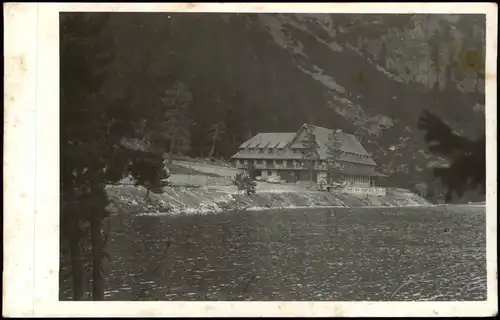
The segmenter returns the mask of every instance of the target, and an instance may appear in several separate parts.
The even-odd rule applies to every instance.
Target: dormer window
[[[264,153],[264,149],[263,148],[259,148],[259,153]]]
[[[273,153],[273,148],[268,148],[268,153],[271,153],[269,154]]]

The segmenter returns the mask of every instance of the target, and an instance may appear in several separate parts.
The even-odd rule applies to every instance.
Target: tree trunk
[[[102,252],[103,252],[101,234],[101,223],[99,217],[97,213],[93,212],[91,220],[91,232],[92,252],[93,274],[93,282],[92,295],[94,301],[100,301],[104,300],[104,288],[102,271],[103,267],[102,260],[103,259]]]
[[[309,174],[310,182],[313,182],[313,160],[310,160],[309,170]]]
[[[78,220],[79,219],[75,218],[75,227],[73,233],[70,238],[70,247],[71,265],[72,273],[73,295],[73,301],[83,301],[83,268],[80,251],[77,232],[78,230]]]
[[[433,59],[435,62],[436,80],[434,88],[435,94],[436,92],[437,105],[439,105],[440,96],[441,88],[440,73],[441,75],[441,67],[439,59],[439,46],[436,44],[434,44],[433,55]]]
[[[217,136],[215,135],[212,141],[211,150],[210,148],[209,156],[207,157],[211,158],[213,157],[215,150],[216,143],[217,139]]]
[[[174,147],[176,140],[175,136],[174,138],[171,139],[169,149],[169,164],[171,165],[173,162],[173,155]]]

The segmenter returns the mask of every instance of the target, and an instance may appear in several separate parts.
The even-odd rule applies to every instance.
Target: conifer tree
[[[159,140],[168,143],[169,148],[168,153],[169,164],[172,164],[173,156],[173,152],[188,148],[190,141],[190,128],[194,123],[189,117],[189,108],[192,102],[192,96],[186,85],[182,81],[177,81],[165,91],[162,101],[164,108],[163,118],[155,135],[155,141]]]
[[[434,168],[434,176],[439,179],[447,189],[445,201],[450,202],[454,194],[461,197],[466,190],[478,189],[485,194],[486,172],[486,163],[485,154],[486,147],[484,135],[475,140],[469,139],[453,132],[451,128],[435,115],[426,110],[419,120],[418,127],[426,132],[425,137],[429,150],[436,155],[444,157],[448,160],[450,166],[443,168]]]
[[[305,131],[306,129],[306,136],[304,140],[303,139],[303,144],[305,151],[303,156],[308,162],[309,178],[312,183],[313,179],[314,165],[315,161],[320,161],[320,156],[318,151],[319,147],[314,130],[314,126],[306,126]]]
[[[61,234],[62,249],[69,247],[71,266],[73,300],[83,300],[85,292],[83,286],[86,270],[92,270],[92,300],[104,300],[103,259],[106,255],[104,251],[107,237],[101,227],[103,221],[108,215],[106,208],[109,201],[105,189],[106,185],[115,183],[131,172],[138,177],[139,184],[156,186],[161,175],[160,157],[153,157],[148,150],[135,150],[123,143],[124,138],[136,138],[137,120],[143,118],[141,113],[148,112],[147,108],[135,108],[128,97],[116,98],[108,91],[110,87],[105,85],[113,63],[112,42],[104,33],[108,19],[108,14],[100,13],[63,13],[60,18],[61,112]],[[85,263],[83,257],[90,256],[91,269]],[[62,256],[67,253],[64,249],[61,253],[61,261],[65,261]],[[149,156],[156,160],[144,162]],[[90,245],[86,244],[90,237]]]
[[[225,134],[225,131],[226,127],[224,122],[218,122],[210,127],[209,135],[212,145],[211,143],[211,148],[209,154],[209,158],[211,158],[214,156],[217,142],[219,141],[221,137]]]
[[[340,166],[339,159],[342,153],[342,144],[339,133],[333,130],[328,138],[327,151],[327,170],[328,178],[327,178],[329,185],[333,182],[338,182],[342,179]]]

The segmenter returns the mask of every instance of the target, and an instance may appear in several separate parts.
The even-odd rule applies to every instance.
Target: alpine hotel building
[[[321,127],[304,124],[296,133],[259,133],[239,146],[239,151],[231,157],[236,167],[242,169],[247,168],[252,161],[257,175],[261,176],[264,180],[272,176],[279,176],[282,180],[305,181],[310,180],[308,160],[303,157],[306,149],[303,142],[307,135],[306,128],[314,131],[318,145],[319,161],[314,161],[313,181],[319,183],[327,180],[327,146],[333,130]],[[376,164],[372,157],[364,148],[354,135],[337,130],[335,131],[341,143],[341,154],[337,160],[339,164],[345,186],[344,191],[356,193],[362,193],[381,194],[385,193],[385,189],[375,187],[376,178],[385,176],[375,171]]]

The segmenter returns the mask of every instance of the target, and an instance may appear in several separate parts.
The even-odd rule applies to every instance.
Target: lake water
[[[432,208],[411,208],[305,209],[257,212],[234,212],[203,216],[115,216],[110,220],[111,236],[106,249],[112,260],[106,266],[106,300],[330,300],[340,301],[435,300],[486,300],[486,284],[485,207],[436,207]],[[65,281],[61,286],[61,300],[71,297]]]

